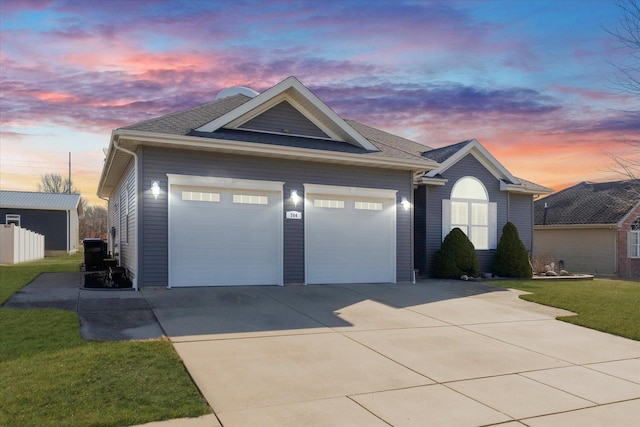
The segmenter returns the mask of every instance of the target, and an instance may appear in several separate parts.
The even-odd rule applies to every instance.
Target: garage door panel
[[[204,193],[216,193],[220,195],[219,202],[186,200],[182,200],[182,192],[195,189],[178,186],[172,189],[170,220],[170,276],[171,286],[204,286],[229,285],[280,284],[282,275],[281,266],[281,193],[266,191],[235,191],[231,189],[197,189]],[[233,203],[236,194],[255,195],[253,199],[245,197],[246,203]]]
[[[353,283],[376,282],[395,282],[395,199],[346,197],[342,196],[308,194],[305,206],[306,216],[305,240],[306,244],[305,255],[306,283]],[[328,207],[318,207],[320,205],[343,206],[342,208]],[[357,206],[366,208],[356,210],[356,202],[360,202]],[[317,198],[325,202],[314,203]],[[334,201],[328,204],[327,200]]]

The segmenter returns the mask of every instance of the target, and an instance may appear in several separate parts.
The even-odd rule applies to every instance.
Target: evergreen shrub
[[[433,273],[437,278],[459,279],[464,275],[471,277],[478,277],[480,273],[479,263],[475,249],[472,243],[461,229],[456,227],[447,235],[441,245],[441,249],[436,252],[435,256]]]
[[[507,222],[503,228],[501,237],[492,264],[492,273],[500,277],[523,278],[531,278],[533,274],[532,267],[527,250],[520,238],[516,227],[512,222]]]

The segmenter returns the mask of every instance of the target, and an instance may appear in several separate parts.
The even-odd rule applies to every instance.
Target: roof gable
[[[574,225],[601,224],[618,225],[640,201],[640,180],[627,180],[611,182],[599,183],[583,182],[551,195],[534,203],[535,225]]]
[[[261,132],[276,133],[306,137],[326,139],[331,139],[328,135],[314,123],[305,116],[287,100],[282,100],[281,102],[260,114],[250,119],[237,127],[237,129],[258,131]]]
[[[325,139],[348,143],[369,151],[379,151],[378,148],[351,126],[294,77],[290,77],[225,114],[195,129],[198,132],[208,132],[212,133],[222,128],[231,129],[242,129],[254,125],[259,122],[262,129],[250,129],[264,131],[264,127],[270,127],[270,133],[289,134],[286,130],[292,130],[287,126],[279,125],[278,122],[267,124],[265,118],[272,119],[276,118],[280,119],[282,111],[269,111],[274,108],[285,109],[292,113],[287,104],[295,109],[297,113],[290,117],[298,118],[298,123],[306,125],[300,128],[303,132],[301,136]],[[327,137],[318,136],[318,130]],[[316,135],[309,135],[311,129]],[[288,103],[281,106],[282,101]]]
[[[428,172],[425,176],[431,178],[441,175],[463,158],[468,155],[472,155],[493,175],[499,180],[506,181],[511,184],[520,184],[519,180],[512,175],[507,169],[498,162],[496,158],[492,155],[476,140],[471,140],[465,141],[449,146],[424,152],[423,156],[436,161],[440,163],[440,166]]]

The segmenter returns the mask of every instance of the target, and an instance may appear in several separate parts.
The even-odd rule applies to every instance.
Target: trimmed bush
[[[445,238],[441,245],[441,249],[436,252],[435,256],[433,273],[437,278],[459,279],[464,275],[471,277],[478,277],[480,273],[479,263],[475,249],[472,243],[460,228],[454,228]]]
[[[501,277],[524,278],[531,278],[533,274],[532,267],[527,250],[520,238],[516,227],[512,222],[507,222],[503,228],[501,237],[492,264],[492,273]]]

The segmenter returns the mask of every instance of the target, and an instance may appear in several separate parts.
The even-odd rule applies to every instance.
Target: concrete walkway
[[[116,290],[101,291],[80,289],[81,274],[44,274],[16,294],[3,306],[9,308],[52,307],[77,311],[85,339],[149,339],[167,335],[215,413],[200,418],[151,423],[146,427],[325,426],[532,426],[637,426],[640,412],[640,343],[554,320],[557,316],[571,313],[519,300],[520,293],[471,282],[424,281],[415,285],[357,285],[197,288],[181,289],[145,288],[140,292]]]
[[[640,343],[554,320],[555,316],[572,314],[517,299],[520,292],[503,290],[475,283],[427,281],[414,285],[372,285],[182,289],[145,288],[143,294],[217,417],[152,424],[156,426],[381,426],[560,426],[637,426],[640,412]]]

